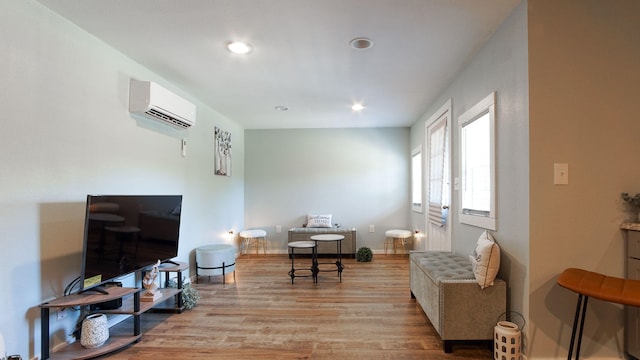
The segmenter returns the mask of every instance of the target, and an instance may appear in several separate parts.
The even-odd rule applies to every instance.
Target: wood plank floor
[[[232,275],[227,275],[227,283],[223,285],[221,276],[200,278],[200,284],[193,284],[202,296],[197,307],[179,314],[147,313],[141,316],[143,335],[141,341],[109,356],[109,359],[372,359],[493,359],[492,350],[486,345],[457,345],[451,354],[444,354],[441,340],[415,301],[410,298],[408,257],[404,255],[375,255],[372,262],[362,263],[346,258],[342,284],[335,273],[320,272],[318,284],[313,284],[312,278],[297,278],[293,286],[288,275],[290,263],[286,255],[246,255],[237,259],[235,281]]]

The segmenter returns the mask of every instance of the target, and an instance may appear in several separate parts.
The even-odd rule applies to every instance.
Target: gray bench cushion
[[[444,280],[459,279],[476,279],[471,268],[470,260],[462,256],[454,255],[450,253],[442,252],[428,252],[426,253],[412,253],[411,255],[414,259],[425,272],[435,283],[439,283]]]

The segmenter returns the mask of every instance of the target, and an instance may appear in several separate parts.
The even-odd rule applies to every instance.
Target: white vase
[[[81,337],[81,345],[86,348],[96,348],[102,346],[109,338],[109,332],[106,314],[95,313],[87,316],[82,322]]]

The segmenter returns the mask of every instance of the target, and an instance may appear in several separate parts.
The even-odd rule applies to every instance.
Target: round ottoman
[[[225,282],[225,275],[230,272],[234,272],[234,283],[235,281],[235,246],[228,244],[213,244],[196,248],[196,283],[199,276],[204,276],[223,275],[223,285]]]
[[[394,255],[395,255],[397,246],[402,246],[403,250],[406,251],[405,246],[408,239],[412,237],[412,233],[408,230],[397,229],[393,229],[385,232],[386,239],[384,244],[385,246],[385,254],[387,254],[387,250],[389,245],[393,246]],[[400,243],[400,245],[397,244]]]
[[[255,247],[257,255],[260,247],[262,246],[264,255],[266,252],[266,231],[259,229],[254,229],[252,230],[244,230],[240,232],[239,236],[242,240],[241,249],[241,254],[248,254],[250,248]]]

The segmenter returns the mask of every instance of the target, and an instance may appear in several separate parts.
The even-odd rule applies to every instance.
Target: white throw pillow
[[[315,215],[309,214],[307,220],[307,227],[310,228],[325,228],[332,227],[332,216],[331,214],[319,215]]]
[[[474,252],[470,259],[475,277],[478,283],[482,289],[493,285],[500,266],[500,248],[495,242],[492,236],[485,230],[478,239]]]

